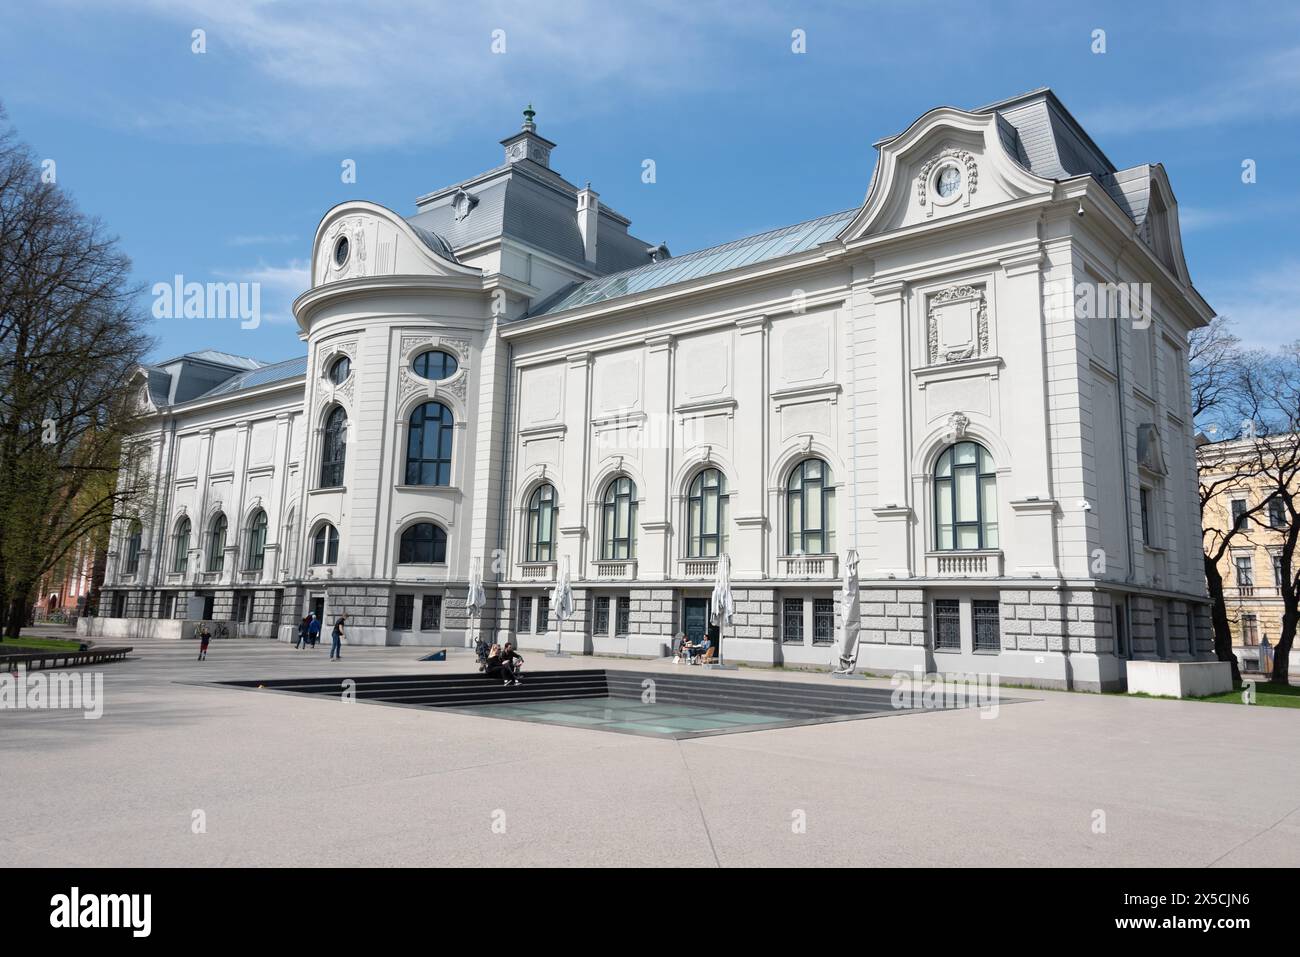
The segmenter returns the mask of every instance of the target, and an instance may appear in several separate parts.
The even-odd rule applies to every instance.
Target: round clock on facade
[[[956,166],[945,166],[936,178],[935,185],[936,191],[941,198],[950,198],[956,194],[961,186],[962,173]]]

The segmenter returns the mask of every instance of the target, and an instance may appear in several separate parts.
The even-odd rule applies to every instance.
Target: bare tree
[[[1245,523],[1249,540],[1277,548],[1278,586],[1283,608],[1279,638],[1275,646],[1273,676],[1284,683],[1289,680],[1289,659],[1300,620],[1300,570],[1295,563],[1296,547],[1300,537],[1300,348],[1300,342],[1273,353],[1253,352],[1244,356],[1241,389],[1255,433],[1251,440],[1253,483],[1259,499]]]
[[[138,498],[147,483],[116,482],[122,438],[130,432],[135,406],[126,393],[130,377],[152,343],[142,331],[144,318],[134,303],[141,291],[130,284],[130,263],[98,221],[80,212],[67,194],[44,178],[29,149],[18,142],[0,107],[0,599],[5,633],[16,636],[27,621],[37,583],[84,536],[139,506]]]

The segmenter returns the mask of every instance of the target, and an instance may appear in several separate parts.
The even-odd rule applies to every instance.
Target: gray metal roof
[[[771,230],[679,256],[583,282],[541,304],[531,315],[543,315],[632,295],[806,251],[833,239],[858,211],[854,208],[800,223]]]
[[[233,368],[250,369],[256,369],[266,364],[259,360],[248,357],[235,355],[212,349],[208,349],[195,352],[187,353],[156,364],[156,366],[164,366],[183,360],[192,360],[212,363]]]
[[[303,356],[277,363],[266,365],[233,377],[215,388],[203,394],[200,398],[205,399],[226,395],[296,378],[305,376],[307,368],[307,357]]]
[[[649,243],[627,233],[628,220],[601,202],[597,232],[597,260],[594,266],[586,260],[577,220],[577,187],[546,167],[527,161],[499,167],[419,199],[419,212],[405,220],[414,228],[427,230],[442,238],[450,248],[459,250],[504,236],[538,248],[590,270],[603,273],[626,269],[647,261]],[[475,201],[467,214],[458,220],[454,200],[462,188]]]

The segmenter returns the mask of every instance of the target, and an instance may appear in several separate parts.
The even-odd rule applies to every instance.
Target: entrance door
[[[682,629],[692,644],[701,642],[708,629],[709,605],[709,600],[705,598],[685,598],[683,602],[683,620]]]
[[[324,594],[312,594],[310,601],[310,612],[315,614],[318,621],[322,622],[322,627],[324,626],[325,598]]]

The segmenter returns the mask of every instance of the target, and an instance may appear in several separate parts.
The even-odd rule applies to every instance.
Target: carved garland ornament
[[[918,203],[924,207],[928,201],[928,192],[931,175],[935,168],[946,160],[955,160],[964,167],[964,188],[967,196],[973,195],[977,192],[978,178],[978,171],[974,156],[968,151],[950,148],[938,153],[925,163],[918,174],[917,183]]]

